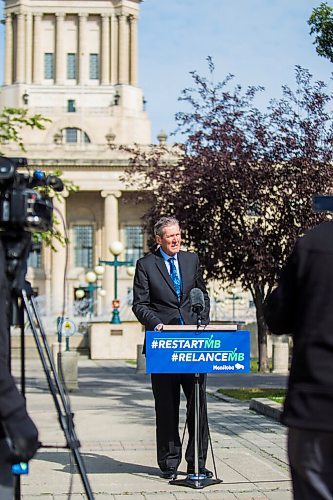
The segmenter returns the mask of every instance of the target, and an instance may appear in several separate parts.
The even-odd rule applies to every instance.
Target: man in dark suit
[[[288,453],[293,484],[294,498],[300,500],[333,499],[333,308],[333,222],[325,222],[308,231],[297,243],[281,274],[278,286],[268,298],[265,311],[266,322],[273,334],[293,334],[293,354],[287,394],[285,402],[282,420],[288,427]]]
[[[200,288],[204,294],[205,306],[202,316],[203,323],[207,324],[209,320],[209,299],[203,279],[197,254],[180,250],[181,238],[179,224],[175,218],[163,217],[154,225],[154,233],[156,242],[159,246],[157,251],[138,260],[134,280],[133,312],[148,331],[161,331],[165,325],[196,324],[196,318],[191,309],[190,294],[191,289]],[[151,374],[152,386],[155,401],[157,448],[157,460],[164,478],[171,478],[175,476],[182,457],[181,443],[179,435],[179,420],[180,388],[182,387],[187,400],[187,414],[189,437],[185,458],[187,462],[187,470],[189,474],[194,472],[194,374]],[[199,455],[199,471],[208,477],[212,477],[212,473],[205,468],[208,445],[208,433],[207,412],[205,394],[206,376],[200,375],[200,389],[201,419]]]

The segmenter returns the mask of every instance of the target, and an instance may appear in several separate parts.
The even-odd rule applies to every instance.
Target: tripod
[[[24,313],[26,313],[46,377],[58,416],[60,426],[64,433],[66,444],[65,448],[69,449],[73,456],[85,490],[88,500],[93,500],[94,498],[87,475],[84,462],[80,453],[80,443],[76,434],[70,403],[58,375],[39,314],[37,306],[30,283],[25,280],[28,258],[31,246],[31,233],[23,231],[22,233],[5,231],[0,233],[0,237],[5,248],[7,276],[9,280],[12,304],[11,325],[19,326],[21,331],[21,391],[25,397],[25,357],[24,334]],[[20,480],[18,475],[15,490],[15,499],[20,499]]]

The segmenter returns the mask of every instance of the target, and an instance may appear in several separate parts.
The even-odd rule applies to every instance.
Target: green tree
[[[25,149],[21,133],[21,130],[26,127],[43,130],[46,124],[52,120],[46,118],[39,114],[30,115],[28,109],[22,108],[15,108],[5,107],[0,113],[0,147],[10,143],[15,143],[24,154]],[[33,236],[34,241],[39,242],[41,240],[48,246],[55,250],[53,242],[55,239],[64,245],[66,243],[66,239],[59,228],[60,224],[58,219],[55,215],[53,218],[53,226],[51,230],[41,233],[34,233]],[[71,181],[64,179],[61,170],[58,169],[49,173],[61,177],[66,190],[70,192],[77,191],[78,187],[74,185]],[[53,191],[51,187],[37,187],[36,190],[43,191],[46,195],[55,196],[61,200],[61,195]],[[0,148],[0,157],[4,155]]]
[[[181,98],[187,110],[176,115],[180,131],[184,136],[184,144],[171,151],[166,148],[155,147],[152,152],[143,152],[139,148],[132,152],[131,166],[128,170],[129,180],[141,178],[141,187],[153,193],[155,198],[146,218],[151,225],[159,215],[174,214],[180,220],[187,245],[198,252],[207,277],[229,283],[241,282],[243,289],[251,292],[256,308],[258,331],[259,371],[268,371],[267,344],[268,329],[263,316],[264,302],[275,284],[280,270],[297,238],[322,217],[312,212],[312,198],[315,193],[327,193],[332,186],[333,134],[333,114],[329,110],[333,99],[322,82],[313,82],[309,72],[301,68],[296,68],[296,90],[283,86],[283,99],[271,102],[265,112],[258,111],[253,102],[261,87],[250,87],[244,91],[238,84],[232,89],[232,76],[227,76],[223,82],[214,83],[214,65],[209,58],[210,77],[205,79],[193,71],[193,88],[183,90]]]
[[[18,108],[13,108],[5,107],[0,113],[0,146],[10,142],[15,142],[23,153],[25,150],[21,134],[22,128],[27,127],[41,129],[45,129],[45,123],[51,121],[48,119],[43,117],[39,114],[35,115],[29,115],[28,109]],[[0,155],[3,156],[3,154],[0,149]]]
[[[312,13],[308,21],[310,28],[310,34],[315,36],[314,42],[313,42],[316,47],[316,52],[321,56],[327,58],[333,63],[333,7],[329,6],[326,2],[322,2],[318,7],[313,9]]]

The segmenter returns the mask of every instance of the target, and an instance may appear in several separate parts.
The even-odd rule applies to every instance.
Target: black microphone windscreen
[[[64,187],[64,185],[62,181],[58,176],[54,175],[48,175],[46,181],[46,185],[47,185],[53,188],[54,191],[58,191],[59,192],[63,191]]]
[[[202,312],[205,308],[204,295],[201,289],[197,288],[193,288],[190,292],[190,300],[192,309],[196,312]]]

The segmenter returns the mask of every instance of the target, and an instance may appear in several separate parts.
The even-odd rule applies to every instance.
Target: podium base
[[[223,481],[220,479],[207,478],[207,476],[203,474],[190,474],[184,479],[176,479],[169,481],[169,485],[185,486],[194,489],[202,489],[209,486],[222,483]]]

